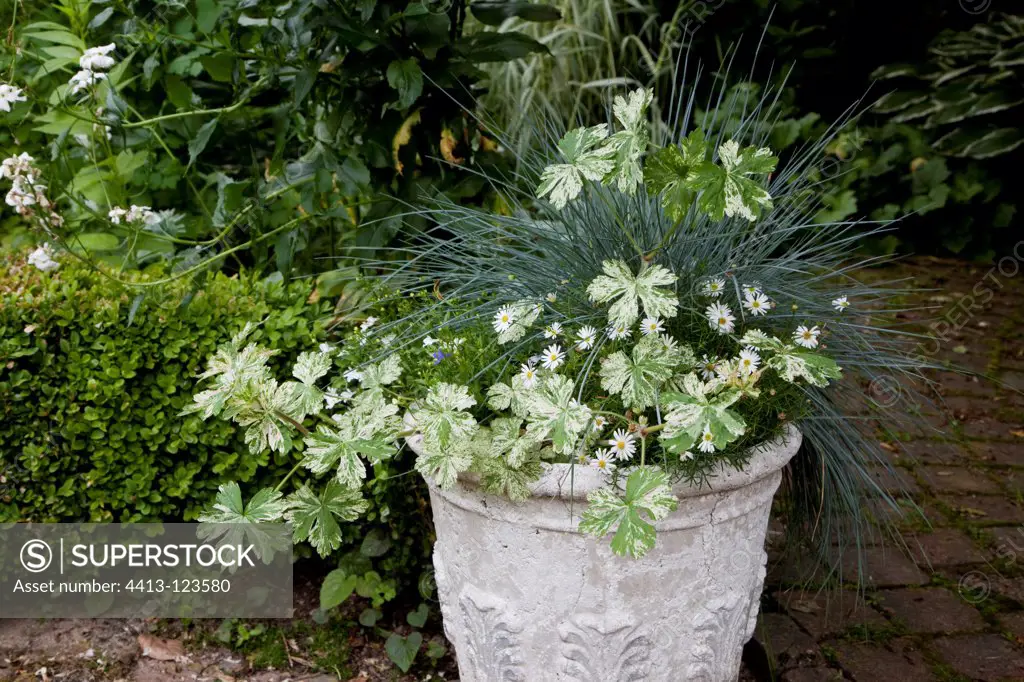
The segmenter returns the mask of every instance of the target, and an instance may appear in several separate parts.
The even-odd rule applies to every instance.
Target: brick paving
[[[842,583],[815,567],[807,555],[774,547],[755,640],[770,668],[770,678],[787,682],[825,682],[834,680],[916,682],[1024,681],[1024,393],[1024,270],[1019,262],[1003,261],[1004,272],[957,262],[923,258],[899,266],[919,287],[933,289],[912,302],[939,307],[926,315],[943,318],[952,329],[932,349],[932,358],[995,376],[998,384],[951,373],[936,373],[938,407],[924,407],[922,418],[942,433],[920,427],[897,435],[878,433],[896,472],[880,468],[872,474],[881,489],[901,492],[903,517],[888,513],[903,531],[903,548],[877,532],[864,553],[864,586]],[[843,579],[856,574],[857,559],[845,557]],[[900,315],[913,325],[915,312]]]

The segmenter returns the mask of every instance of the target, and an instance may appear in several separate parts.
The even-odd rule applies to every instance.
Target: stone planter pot
[[[640,561],[613,555],[606,539],[597,540],[576,530],[588,491],[603,484],[603,475],[592,468],[554,464],[533,487],[535,497],[518,504],[479,491],[470,476],[450,490],[441,490],[428,481],[437,537],[433,557],[445,631],[457,654],[461,682],[544,682],[556,680],[587,682],[724,682],[738,679],[743,645],[753,636],[767,559],[764,547],[771,502],[781,480],[781,470],[797,451],[802,435],[792,427],[783,438],[758,448],[744,471],[722,471],[704,488],[678,485],[679,509],[657,524],[657,546]],[[419,443],[414,437],[409,444],[415,451]]]

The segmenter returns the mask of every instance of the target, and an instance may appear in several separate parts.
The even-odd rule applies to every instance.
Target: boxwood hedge
[[[127,287],[85,265],[67,262],[56,272],[43,273],[26,264],[23,255],[0,256],[0,521],[80,521],[194,520],[222,481],[278,478],[291,467],[292,461],[274,461],[269,454],[250,455],[235,427],[224,421],[177,416],[196,386],[196,376],[218,344],[233,336],[248,320],[264,320],[254,340],[279,350],[276,362],[286,367],[301,350],[314,346],[324,334],[325,304],[312,302],[310,282],[284,284],[247,275],[212,275],[197,288],[194,283],[144,288]],[[150,282],[163,273],[149,272],[131,277]]]

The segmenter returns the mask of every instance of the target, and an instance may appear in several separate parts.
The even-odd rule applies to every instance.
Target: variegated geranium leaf
[[[678,279],[672,272],[662,266],[654,264],[650,265],[634,276],[626,262],[606,260],[602,264],[603,274],[594,278],[587,290],[590,299],[598,303],[604,303],[615,300],[609,310],[609,320],[613,326],[623,325],[630,326],[639,318],[639,307],[642,303],[645,314],[652,317],[669,318],[676,316],[678,305],[678,299],[673,291],[660,288],[672,285]]]
[[[220,486],[211,511],[199,516],[199,523],[232,524],[248,523],[253,524],[280,522],[289,506],[287,501],[283,500],[280,492],[268,488],[262,489],[255,494],[248,503],[244,503],[239,485],[232,481]]]
[[[320,495],[316,495],[308,486],[303,486],[288,498],[290,509],[287,516],[293,526],[295,542],[300,542],[308,540],[321,556],[326,556],[339,547],[342,539],[342,533],[338,521],[351,522],[366,512],[368,505],[357,490],[345,487],[332,478],[327,483]]]
[[[539,479],[543,470],[542,465],[537,460],[526,461],[516,466],[506,459],[501,457],[479,459],[477,468],[481,476],[481,485],[485,491],[495,495],[505,496],[514,501],[526,500],[531,494],[529,485]]]
[[[470,469],[475,460],[476,446],[470,438],[452,441],[446,446],[424,444],[424,452],[418,455],[414,467],[424,476],[432,480],[440,487],[444,489],[451,488],[456,482],[459,474]]]
[[[488,390],[488,406],[495,410],[510,410],[516,416],[524,418],[528,415],[529,398],[532,390],[525,387],[522,377],[517,374],[510,379],[509,383],[497,382]]]
[[[601,386],[610,393],[622,395],[623,406],[643,410],[655,404],[657,400],[657,393],[663,384],[673,376],[677,360],[674,353],[667,348],[658,336],[645,336],[634,346],[631,358],[621,351],[612,354],[603,360],[600,368]]]
[[[839,380],[842,376],[841,370],[835,361],[826,356],[803,349],[768,335],[758,330],[750,330],[742,337],[740,344],[749,345],[763,351],[771,352],[772,356],[766,360],[765,366],[775,370],[784,380],[794,383],[802,379],[817,387],[826,387],[830,380]]]
[[[743,395],[738,388],[724,388],[722,384],[716,381],[705,383],[692,374],[683,378],[683,392],[670,392],[661,396],[665,411],[664,420],[665,427],[659,439],[665,449],[675,454],[682,454],[692,448],[702,437],[706,429],[711,431],[713,447],[717,450],[722,449],[745,433],[746,424],[740,415],[729,408]]]
[[[755,221],[762,211],[773,209],[772,198],[764,186],[749,176],[766,176],[774,170],[778,161],[768,148],[747,147],[741,150],[734,139],[719,146],[719,165],[708,162],[700,166],[696,171],[695,185],[701,192],[698,202],[699,207],[714,220],[720,220],[725,216],[739,216],[751,221]]]
[[[200,375],[200,379],[213,379],[211,387],[195,395],[192,402],[182,410],[181,415],[199,412],[204,420],[218,415],[227,407],[228,402],[240,392],[271,379],[271,373],[266,364],[278,351],[261,348],[255,344],[242,345],[246,339],[257,327],[251,323],[247,323],[244,329],[233,337],[231,341],[220,345],[208,362],[206,370]]]
[[[380,436],[370,439],[356,438],[350,429],[335,430],[325,425],[319,425],[316,431],[305,438],[306,449],[303,465],[315,474],[320,475],[334,469],[336,479],[348,488],[359,488],[366,476],[366,468],[361,456],[375,463],[394,454],[396,447]]]
[[[613,113],[623,128],[608,138],[605,147],[614,151],[614,168],[602,179],[605,184],[615,183],[621,192],[632,195],[641,184],[643,179],[643,170],[641,164],[641,157],[649,145],[650,137],[647,119],[647,110],[653,98],[652,90],[639,89],[632,92],[626,97],[616,96],[613,102]]]
[[[614,168],[613,151],[599,145],[608,136],[607,125],[601,124],[597,126],[573,129],[564,135],[558,146],[565,163],[548,165],[542,173],[540,184],[537,189],[538,198],[548,197],[557,210],[561,210],[570,201],[576,198],[582,190],[584,179],[599,183]]]
[[[232,405],[226,407],[224,414],[246,429],[245,438],[251,453],[257,454],[267,449],[284,453],[292,448],[293,427],[281,414],[288,415],[293,406],[291,390],[280,388],[275,380],[269,379],[257,384],[251,384],[247,390],[237,393]]]
[[[461,441],[467,441],[472,437],[478,426],[476,420],[467,410],[476,404],[476,399],[468,393],[468,387],[446,383],[440,383],[430,388],[424,398],[410,407],[410,413],[416,424],[417,428],[424,436],[424,442],[428,449],[440,452]]]
[[[603,537],[614,530],[611,548],[617,555],[641,558],[655,545],[656,532],[652,522],[663,519],[678,507],[678,501],[669,484],[667,474],[659,469],[647,466],[635,469],[628,477],[624,494],[620,495],[612,489],[601,488],[588,493],[588,506],[579,525],[580,531],[599,537]]]
[[[398,380],[402,371],[399,354],[391,354],[380,362],[366,366],[360,370],[361,374],[359,381],[362,388],[370,390],[391,384]]]
[[[536,391],[531,396],[526,438],[537,443],[550,439],[554,452],[565,455],[573,453],[581,436],[591,421],[591,412],[586,406],[578,402],[575,397],[575,383],[568,378],[557,374],[545,377]]]
[[[794,383],[803,378],[811,385],[819,387],[826,387],[830,380],[839,380],[842,376],[841,370],[835,361],[826,356],[790,347],[786,350],[776,354],[767,360],[766,366],[776,370],[784,380]]]
[[[311,385],[315,384],[319,379],[326,375],[332,366],[332,362],[329,354],[320,352],[303,352],[298,357],[292,371],[292,375],[297,379],[304,384]]]

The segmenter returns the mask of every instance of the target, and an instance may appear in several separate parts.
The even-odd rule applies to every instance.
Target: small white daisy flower
[[[692,460],[695,456],[691,451],[686,451],[680,454],[680,461],[687,461]]]
[[[648,317],[642,320],[640,328],[643,335],[656,335],[664,331],[664,327],[662,321],[656,317]]]
[[[850,304],[847,296],[841,296],[831,302],[833,307],[839,312],[843,312]]]
[[[678,346],[678,342],[672,337],[667,335],[662,335],[660,339],[665,349],[671,352],[675,352]]]
[[[555,322],[550,325],[544,330],[544,337],[548,339],[553,339],[558,338],[561,334],[563,330],[562,326],[559,322]]]
[[[713,442],[714,437],[710,429],[710,424],[706,424],[703,431],[698,448],[702,452],[707,453],[711,453],[715,451],[715,447]]]
[[[593,427],[592,427],[595,432],[599,432],[603,430],[607,424],[607,419],[602,415],[596,415],[593,421]]]
[[[721,296],[725,289],[725,281],[721,278],[713,278],[704,282],[702,290],[703,294],[709,296],[717,298]]]
[[[546,300],[550,303],[555,303],[557,300],[557,296],[554,292],[550,292],[552,293],[549,293],[545,296]]]
[[[363,373],[357,369],[351,368],[344,372],[343,376],[347,382],[360,381],[363,379]]]
[[[612,439],[606,442],[610,447],[610,449],[616,460],[621,461],[627,460],[631,458],[635,451],[635,445],[633,435],[623,429],[621,429],[614,432]]]
[[[360,329],[361,331],[365,331],[369,329],[377,323],[378,318],[372,316],[368,316],[362,324],[361,322]]]
[[[820,329],[816,326],[809,328],[801,324],[794,333],[794,342],[806,348],[813,348],[817,347],[820,334]]]
[[[537,371],[531,363],[521,364],[520,378],[521,377],[524,387],[528,389],[534,388],[537,382]]]
[[[558,344],[553,344],[544,351],[543,367],[553,371],[563,364],[564,358],[564,352]]]
[[[610,326],[607,331],[607,334],[610,339],[615,340],[629,338],[631,335],[631,330],[625,325],[621,324]]]
[[[596,343],[597,330],[591,326],[585,326],[577,332],[577,337],[576,350],[583,351],[591,349]]]
[[[702,377],[705,381],[709,381],[715,378],[716,374],[716,369],[718,362],[717,358],[712,359],[706,354],[702,356],[701,365],[701,373]]]
[[[762,293],[761,286],[757,283],[750,284],[744,284],[741,289],[745,296],[755,296]]]
[[[501,332],[505,332],[511,327],[514,322],[514,309],[510,306],[505,306],[498,310],[493,321],[494,330],[500,333]]]
[[[753,295],[747,293],[743,305],[754,317],[768,314],[770,307],[770,300],[762,293],[759,292]]]
[[[741,373],[748,376],[756,372],[760,364],[761,359],[756,350],[752,347],[748,347],[740,352],[738,362],[738,367]]]
[[[714,303],[707,307],[705,314],[709,322],[711,328],[723,334],[733,332],[735,328],[735,319],[730,308],[723,304]]]
[[[612,460],[610,451],[603,450],[596,453],[593,459],[590,460],[590,466],[603,472],[607,473],[611,473],[616,467]]]

